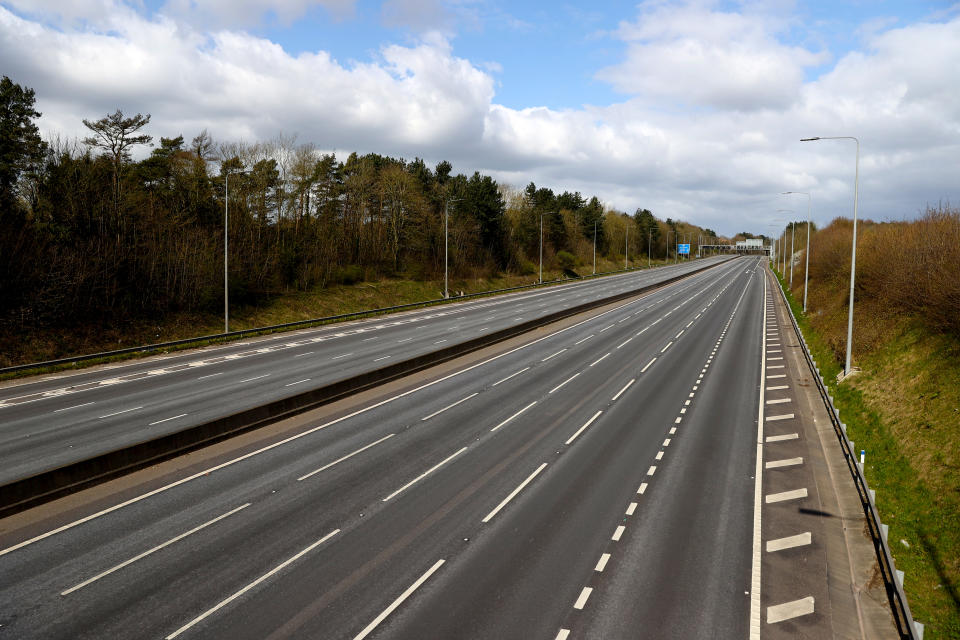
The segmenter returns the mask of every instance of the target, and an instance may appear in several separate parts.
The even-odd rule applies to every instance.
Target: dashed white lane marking
[[[551,394],[558,390],[571,381],[580,375],[583,372],[578,372],[549,391],[548,394]]]
[[[656,357],[649,362],[641,369],[640,373],[644,373],[657,359]]]
[[[578,345],[590,339],[596,335],[592,334],[574,343],[576,345]]]
[[[569,446],[577,437],[599,417],[603,412],[602,410],[598,411],[582,426],[564,443]]]
[[[103,419],[130,412],[143,408],[143,406],[139,406],[132,408],[123,410],[101,416],[98,416],[98,419]]]
[[[312,354],[315,352],[312,351],[299,354],[293,356],[294,359],[307,356]]]
[[[496,382],[492,385],[490,385],[494,387],[502,383],[507,381],[516,376],[521,374],[531,368],[528,366]]]
[[[267,377],[268,377],[272,374],[262,374],[262,375],[254,377],[239,381],[238,385],[239,384],[248,382],[260,379]]]
[[[772,422],[791,419],[795,418],[795,414],[791,413],[790,414],[786,414],[771,416],[767,416],[765,419],[766,422]]]
[[[376,445],[381,443],[395,435],[394,432],[384,437],[338,459],[304,475],[297,478],[299,482],[336,465]]]
[[[219,372],[217,373],[211,374],[199,377],[196,379],[199,380],[207,379],[209,378],[218,376],[223,375],[223,372]]]
[[[94,402],[89,402],[81,404],[72,406],[59,409],[53,412],[61,412],[94,404]],[[218,373],[214,375],[219,375]]]
[[[609,325],[600,330],[598,333],[601,333],[615,326],[616,325],[612,324],[610,325]]]
[[[810,596],[798,600],[768,607],[767,610],[767,623],[771,624],[810,614],[814,612],[814,598]]]
[[[409,337],[411,338],[400,339],[402,340],[397,340],[397,343],[402,343],[410,341],[414,339],[413,337]]]
[[[189,414],[185,413],[181,414],[149,423],[148,426],[152,426],[184,417]]]
[[[391,356],[389,355],[385,355],[387,356],[384,356],[374,359],[373,362],[376,362],[391,358]]]
[[[353,355],[353,353],[345,353],[347,354],[343,354],[336,356],[332,357],[331,360],[335,360],[344,358]]]
[[[766,442],[779,442],[797,439],[799,437],[798,433],[787,434],[770,436],[766,437]]]
[[[633,337],[631,337],[629,338],[617,346],[616,348],[619,349],[621,348],[633,340]]]
[[[603,553],[598,561],[597,565],[595,567],[595,572],[602,572],[604,569],[608,561],[612,554],[607,553]]]
[[[239,597],[265,580],[269,578],[284,568],[340,532],[340,529],[335,529],[309,546],[241,589],[181,627],[171,634],[167,636],[165,640],[171,640],[184,632]]]
[[[386,497],[382,499],[382,503],[388,501],[401,493],[447,463],[468,449],[464,447],[459,450],[436,465],[418,476],[414,479],[403,486]]]
[[[768,391],[779,390],[788,389],[790,385],[776,385],[778,386],[772,386],[766,387],[767,392]]]
[[[768,400],[767,399],[766,404],[771,405],[781,404],[790,402],[793,400],[789,398],[785,398],[783,399],[778,399]]]
[[[625,530],[625,526],[619,524],[612,535],[611,540],[615,541],[619,541],[622,535]]]
[[[766,378],[769,379],[774,379],[785,378],[787,374],[774,374],[772,375],[767,375]]]
[[[436,341],[432,344],[439,344],[444,343],[448,340],[444,339],[443,339],[441,340]]]
[[[648,485],[648,484],[644,482],[639,487],[637,493],[642,495],[643,494],[644,494]]]
[[[483,524],[489,522],[501,510],[528,484],[547,466],[547,463],[543,463],[522,482],[499,504],[482,519]]]
[[[768,504],[805,498],[807,497],[808,493],[806,488],[799,489],[769,494],[765,496],[765,502]]]
[[[673,341],[671,341],[667,343],[667,345],[662,348],[660,353],[664,353],[673,343]]]
[[[774,552],[811,544],[812,537],[810,532],[805,532],[800,534],[767,541],[766,548],[766,552]]]
[[[785,459],[766,462],[765,469],[771,469],[784,467],[797,465],[803,463],[803,457],[797,457],[795,458]]]
[[[284,385],[286,387],[294,386],[302,383],[310,381],[311,379],[307,378],[309,379],[304,379],[297,381]]]
[[[662,460],[664,453],[663,451],[660,451],[656,454],[655,459],[658,460]]]
[[[541,360],[541,362],[545,362],[561,354],[566,351],[567,351],[567,348],[564,348],[559,351]]]
[[[675,424],[677,424],[681,423],[682,419],[682,418],[678,416],[675,420]]]
[[[686,330],[682,330],[677,334],[675,335],[675,339],[678,339],[685,331]]]
[[[589,365],[591,367],[592,367],[599,363],[610,355],[610,353],[608,353],[603,356]]]
[[[579,596],[574,604],[574,609],[582,610],[586,604],[589,597],[592,592],[592,588],[588,587],[584,587]]]
[[[626,515],[631,516],[633,515],[637,507],[638,506],[636,502],[631,502],[628,506],[625,512]]]
[[[471,394],[424,417],[420,421],[425,421],[458,405],[478,395],[478,391]]]
[[[767,365],[766,369],[768,370],[777,369],[784,369],[786,365]]]
[[[252,503],[247,503],[228,512],[214,518],[194,528],[133,557],[100,573],[85,581],[67,589],[61,592],[60,596],[65,596],[86,586],[137,561],[185,538],[250,506]]]
[[[655,474],[657,467],[655,466],[650,466],[647,473],[648,476],[652,476]]]
[[[611,401],[615,401],[634,383],[636,379],[632,379],[619,391],[618,391],[616,395],[612,397]]]
[[[670,438],[666,438],[664,441],[662,446],[666,447],[670,445],[671,440]]]
[[[429,569],[422,575],[395,600],[357,635],[353,640],[361,640],[367,636],[411,595],[435,572],[444,564],[445,560],[440,559]]]
[[[570,633],[570,629],[560,629],[554,640],[567,640]]]
[[[512,415],[491,429],[491,432],[495,431],[501,428],[526,411],[537,403],[537,401],[534,401],[529,404]]]
[[[670,431],[668,432],[672,435],[674,435],[676,432],[676,427],[671,427]]]

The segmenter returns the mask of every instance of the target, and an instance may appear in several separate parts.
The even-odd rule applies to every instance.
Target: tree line
[[[97,120],[82,120],[90,135],[82,140],[42,139],[35,124],[34,92],[3,77],[0,87],[0,323],[15,326],[59,326],[180,311],[216,311],[222,303],[225,226],[231,302],[252,304],[271,295],[381,277],[442,278],[444,266],[445,217],[448,221],[450,274],[462,278],[507,273],[532,274],[539,259],[541,220],[545,268],[570,270],[591,263],[594,244],[601,259],[621,259],[627,250],[632,259],[669,255],[678,233],[713,237],[712,231],[670,219],[662,221],[643,208],[632,216],[605,207],[598,198],[567,191],[559,193],[532,183],[520,191],[479,173],[457,174],[447,160],[430,167],[422,160],[352,153],[343,159],[286,135],[258,143],[217,142],[204,130],[188,140],[181,134],[156,140],[144,132],[151,115],[125,116],[120,109]]]

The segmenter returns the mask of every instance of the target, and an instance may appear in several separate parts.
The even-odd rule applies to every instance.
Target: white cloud
[[[293,56],[271,41],[232,30],[202,31],[172,17],[148,18],[133,10],[111,13],[109,29],[54,28],[0,8],[0,57],[13,80],[36,89],[43,131],[83,136],[82,118],[96,118],[116,109],[153,114],[148,132],[156,136],[194,135],[205,127],[219,140],[265,140],[282,131],[323,148],[452,161],[457,172],[485,171],[518,187],[531,180],[558,190],[575,189],[627,210],[643,205],[663,217],[686,218],[722,232],[760,231],[778,208],[805,208],[776,194],[786,190],[811,190],[818,222],[852,213],[853,145],[842,141],[799,144],[801,136],[858,135],[861,139],[861,215],[883,220],[913,214],[927,202],[960,201],[955,167],[960,145],[960,95],[953,86],[960,63],[960,17],[944,23],[918,23],[866,36],[864,49],[844,56],[821,78],[803,81],[801,63],[785,63],[789,81],[753,96],[750,88],[769,73],[766,63],[727,76],[731,90],[717,82],[691,101],[668,84],[666,71],[654,70],[657,94],[646,93],[613,105],[564,110],[540,108],[512,109],[495,103],[495,80],[482,64],[454,56],[449,40],[433,31],[411,46],[386,45],[368,62],[345,64],[323,51]],[[698,42],[702,50],[728,51],[727,38],[736,38],[744,56],[771,61],[788,49],[778,44],[776,18],[717,13],[704,8],[667,5],[642,9],[640,18],[620,28],[621,38],[641,33],[644,42]],[[616,72],[624,77],[649,70],[649,63],[628,53]],[[706,12],[703,20],[687,23],[681,18],[689,11]]]
[[[337,19],[353,15],[355,0],[167,0],[163,9],[163,13],[209,28],[230,27],[247,27],[259,25],[266,18],[275,19],[282,24],[288,25],[302,17],[309,11],[317,7],[322,7]]]

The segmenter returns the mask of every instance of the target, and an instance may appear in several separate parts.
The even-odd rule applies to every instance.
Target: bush
[[[567,271],[572,270],[576,263],[576,258],[570,253],[566,251],[559,251],[556,256],[558,265],[562,270]]]

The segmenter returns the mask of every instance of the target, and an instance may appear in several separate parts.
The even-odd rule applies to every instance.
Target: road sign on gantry
[[[679,254],[689,254],[690,252],[690,244],[679,244],[678,246],[678,250]]]

